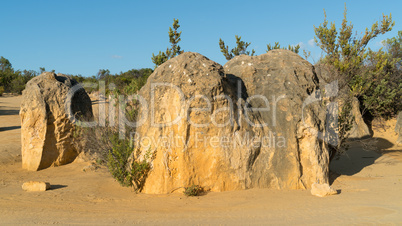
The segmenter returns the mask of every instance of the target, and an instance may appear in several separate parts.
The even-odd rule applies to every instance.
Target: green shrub
[[[398,98],[401,94],[401,89],[400,80],[395,73],[395,66],[398,60],[391,57],[380,49],[378,52],[374,52],[367,48],[368,43],[380,35],[391,31],[395,23],[392,19],[392,16],[383,15],[382,20],[376,22],[372,25],[371,29],[367,28],[361,36],[357,36],[353,30],[353,26],[347,19],[347,10],[345,5],[344,17],[341,25],[339,29],[336,28],[335,23],[328,23],[324,10],[325,21],[317,27],[314,27],[315,33],[315,43],[321,48],[325,54],[319,62],[331,68],[333,74],[330,78],[338,81],[339,89],[345,95],[337,97],[337,100],[344,103],[344,106],[339,113],[338,118],[338,130],[339,144],[335,147],[331,147],[333,149],[331,156],[344,150],[344,142],[348,137],[348,132],[351,128],[351,113],[352,109],[350,103],[353,98],[357,98],[360,102],[360,111],[368,121],[368,117],[364,115],[367,111],[373,116],[385,117],[391,115],[395,112],[395,106],[398,105]]]
[[[4,92],[4,87],[2,86],[0,86],[0,96],[2,96]]]
[[[149,155],[146,153],[145,159],[141,161],[136,161],[133,157],[133,147],[128,140],[122,140],[117,138],[112,141],[113,147],[109,152],[107,159],[107,165],[109,171],[112,175],[122,186],[129,187],[133,187],[137,191],[141,191],[144,184],[149,171],[150,171]]]
[[[109,152],[107,158],[107,166],[109,171],[116,180],[123,186],[128,187],[133,185],[132,180],[133,179],[129,168],[129,158],[133,151],[133,147],[129,143],[127,140],[123,140],[119,139],[118,134],[115,134],[111,139],[113,148]]]
[[[116,180],[123,186],[129,187],[129,186],[133,187],[135,191],[141,191],[151,167],[149,161],[151,158],[151,154],[149,149],[145,154],[143,160],[139,161],[134,158],[140,154],[138,153],[133,154],[135,148],[129,136],[130,133],[133,132],[133,128],[126,127],[125,138],[121,139],[120,133],[120,129],[115,129],[113,133],[111,133],[109,140],[112,147],[107,156],[106,160],[109,171]],[[126,118],[130,121],[135,121],[137,114],[137,109],[134,102],[129,102],[124,106],[126,115]],[[137,88],[141,88],[140,84]]]
[[[189,187],[185,187],[184,195],[185,194],[187,196],[197,196],[201,195],[204,191],[204,190],[201,186],[197,185],[193,185]]]

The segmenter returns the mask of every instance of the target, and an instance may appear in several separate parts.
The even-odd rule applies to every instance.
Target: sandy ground
[[[21,169],[20,142],[20,122],[18,113],[21,96],[15,97],[0,97],[0,224],[59,224],[136,224],[215,224],[232,225],[265,224],[313,224],[317,225],[328,224],[402,224],[402,147],[395,147],[396,134],[392,131],[396,120],[390,120],[384,128],[375,128],[374,138],[353,142],[348,153],[332,163],[331,167],[334,179],[333,185],[341,194],[323,198],[312,196],[309,191],[298,190],[284,191],[261,189],[215,193],[211,192],[199,197],[187,197],[179,193],[164,195],[153,195],[137,194],[128,188],[122,188],[108,173],[103,167],[95,171],[82,171],[89,163],[77,162],[60,167],[46,169],[38,172],[29,172]],[[45,192],[25,192],[20,188],[23,183],[30,180],[51,182],[53,188]]]

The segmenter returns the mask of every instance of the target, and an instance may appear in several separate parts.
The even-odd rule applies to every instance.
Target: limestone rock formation
[[[252,108],[260,108],[259,113],[263,122],[267,125],[264,129],[264,137],[274,133],[277,139],[281,137],[285,138],[285,145],[283,146],[277,144],[268,148],[260,154],[254,165],[253,176],[255,185],[260,187],[289,188],[293,189],[308,188],[313,182],[328,183],[328,176],[329,152],[322,140],[329,135],[325,134],[326,128],[326,110],[318,99],[314,99],[318,94],[319,82],[312,65],[297,54],[286,50],[272,50],[267,53],[259,56],[251,56],[243,55],[235,57],[224,65],[226,74],[235,82],[241,80],[244,84],[243,95],[248,96]]]
[[[26,84],[26,88],[23,92],[23,100],[21,104],[20,115],[21,119],[22,159],[22,168],[33,171],[44,169],[51,166],[58,166],[72,162],[78,154],[72,142],[74,125],[72,119],[74,115],[76,120],[87,121],[93,119],[91,101],[83,88],[78,85],[76,81],[65,75],[46,72],[32,79]],[[66,98],[73,93],[72,99]],[[76,92],[71,91],[76,90]]]
[[[329,155],[325,145],[319,138],[319,132],[325,132],[325,110],[318,100],[308,104],[303,108],[303,101],[316,91],[318,83],[313,66],[293,52],[281,50],[276,50],[257,57],[243,56],[236,57],[225,65],[225,69],[220,65],[197,53],[186,52],[164,63],[155,70],[139,93],[144,101],[140,108],[137,124],[141,124],[136,131],[136,149],[133,159],[137,161],[147,160],[151,165],[151,169],[143,186],[143,193],[167,193],[179,187],[186,187],[196,184],[213,191],[221,191],[243,189],[255,187],[267,187],[288,189],[309,188],[313,182],[327,183]],[[261,96],[265,96],[269,102],[267,107]],[[265,108],[270,110],[261,112],[256,108]]]
[[[243,137],[247,133],[250,137],[261,136],[261,130],[255,129],[246,124],[242,125],[239,120],[237,101],[234,88],[229,82],[224,73],[222,66],[199,54],[186,52],[158,67],[148,80],[146,84],[139,93],[149,104],[148,110],[141,106],[139,115],[146,118],[145,123],[137,131],[142,141],[139,147],[141,153],[137,158],[143,158],[149,151],[155,158],[151,160],[152,168],[144,185],[143,192],[148,193],[167,193],[178,187],[186,187],[195,184],[216,191],[243,189],[250,186],[250,170],[261,150],[259,145],[244,145],[237,143],[236,136]]]
[[[399,134],[399,135],[396,142],[398,145],[402,145],[402,111],[398,113],[397,120],[395,128],[395,132]]]
[[[354,97],[352,101],[352,114],[354,118],[352,128],[350,129],[348,137],[354,139],[360,139],[367,138],[371,137],[371,134],[369,128],[365,122],[360,111],[360,104],[357,98]]]

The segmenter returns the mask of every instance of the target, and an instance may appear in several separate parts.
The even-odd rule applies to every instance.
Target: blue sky
[[[226,61],[220,52],[218,42],[220,37],[232,48],[235,43],[235,35],[240,35],[244,41],[251,42],[250,47],[255,49],[258,55],[266,52],[266,44],[279,41],[281,45],[296,44],[301,43],[303,48],[312,52],[311,63],[321,55],[320,49],[311,45],[314,37],[314,27],[322,23],[324,18],[323,9],[327,11],[327,18],[339,27],[343,17],[344,3],[346,2],[348,10],[348,18],[354,25],[355,31],[362,32],[385,14],[391,13],[396,25],[392,31],[374,40],[369,46],[374,49],[379,49],[381,40],[395,36],[398,30],[402,30],[402,0],[390,1],[296,1],[172,1],[105,1],[101,0],[61,1],[48,1],[40,0],[34,1],[0,0],[0,21],[2,21],[0,32],[0,55],[10,60],[14,68],[19,70],[28,69],[37,70],[41,67],[67,74],[95,75],[99,69],[108,69],[113,73],[147,67],[154,68],[151,59],[152,54],[166,49],[169,45],[167,32],[175,17],[179,19],[182,33],[181,47],[186,51],[198,52],[223,65]]]

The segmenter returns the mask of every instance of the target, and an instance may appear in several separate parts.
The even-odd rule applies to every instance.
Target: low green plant
[[[0,86],[0,96],[2,96],[4,92],[4,87],[2,86]]]
[[[201,195],[204,191],[204,189],[199,185],[193,185],[189,187],[187,187],[183,188],[186,190],[183,192],[186,196],[197,196]]]

